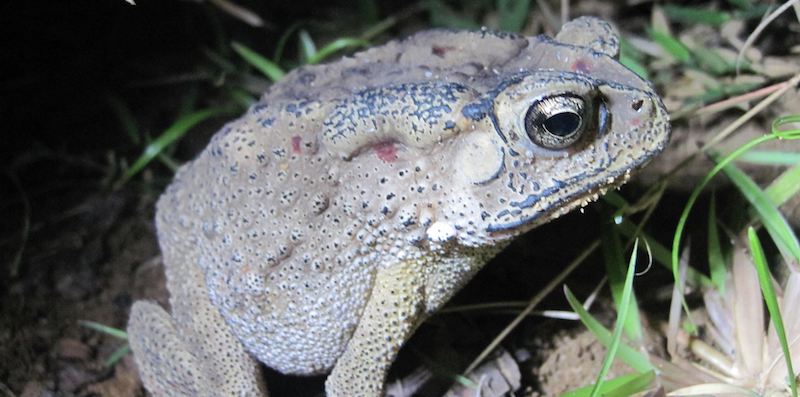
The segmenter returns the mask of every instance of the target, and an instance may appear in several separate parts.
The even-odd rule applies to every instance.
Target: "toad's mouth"
[[[520,213],[520,217],[511,221],[502,223],[491,223],[487,226],[486,231],[497,236],[510,232],[514,235],[525,232],[567,213],[579,206],[583,207],[596,200],[608,190],[623,185],[630,177],[632,172],[646,165],[653,156],[648,154],[641,157],[629,167],[607,174],[603,173],[607,170],[598,170],[592,173],[580,175],[579,180],[592,182],[570,192],[570,188],[577,185],[568,183],[544,193],[549,196],[556,195],[563,195],[562,197],[549,203],[546,207],[539,209],[532,213],[525,214],[525,210],[533,207],[543,198],[543,194],[531,195],[521,202],[512,203]],[[503,211],[506,215],[510,212]]]

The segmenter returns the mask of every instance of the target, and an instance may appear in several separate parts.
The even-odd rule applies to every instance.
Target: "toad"
[[[327,64],[301,67],[284,77],[241,117],[223,127],[199,156],[181,168],[158,202],[156,221],[170,295],[170,313],[152,302],[135,302],[127,329],[134,357],[145,385],[156,396],[263,396],[267,391],[259,373],[259,362],[287,374],[316,374],[332,371],[325,384],[328,397],[380,396],[388,369],[405,340],[514,237],[593,200],[609,188],[616,187],[666,146],[670,130],[667,112],[650,84],[617,62],[619,42],[611,27],[601,20],[583,17],[565,24],[556,37],[528,37],[489,31],[428,30]]]

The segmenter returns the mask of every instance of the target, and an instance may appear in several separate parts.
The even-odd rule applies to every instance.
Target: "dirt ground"
[[[172,174],[166,166],[155,165],[120,188],[112,188],[122,166],[133,162],[142,147],[127,141],[118,116],[110,107],[108,97],[124,97],[143,133],[151,138],[166,127],[185,103],[212,103],[219,98],[203,99],[213,85],[191,85],[196,79],[208,78],[208,71],[193,65],[208,61],[200,48],[213,45],[222,28],[228,36],[255,35],[267,54],[286,26],[281,22],[325,17],[344,8],[343,3],[319,10],[305,0],[291,6],[254,7],[266,15],[282,15],[269,21],[266,36],[223,16],[208,17],[219,10],[192,2],[172,1],[159,5],[143,3],[133,8],[121,0],[101,2],[83,1],[54,5],[23,3],[0,5],[0,65],[9,72],[0,74],[0,115],[5,142],[0,145],[0,265],[0,396],[145,396],[129,353],[110,366],[104,362],[127,342],[81,325],[85,320],[124,330],[130,306],[137,299],[151,299],[168,304],[153,222],[153,204]],[[591,208],[530,232],[498,257],[452,302],[452,306],[504,301],[525,302],[600,233],[598,210]],[[552,395],[564,391],[552,385],[573,385],[594,375],[603,350],[595,341],[585,340],[576,323],[531,316],[502,345],[519,373],[521,388],[515,395]],[[513,317],[513,312],[444,313],[429,320],[404,349],[394,368],[392,380],[407,379],[423,366],[436,374],[437,381],[421,390],[419,395],[440,395],[452,380]],[[301,378],[283,376],[264,369],[274,396],[321,396],[323,377]],[[574,291],[586,297],[605,275],[601,255],[595,254],[566,281]],[[191,158],[226,119],[221,116],[197,127],[171,154],[182,162]],[[637,280],[639,290],[650,291],[641,300],[657,314],[664,305],[666,270],[656,269]],[[655,219],[668,220],[652,233],[667,242],[686,194],[669,192]],[[621,16],[607,3],[580,2],[573,10],[575,15],[590,11],[613,19]],[[630,7],[631,26],[646,24],[649,4]],[[542,303],[544,308],[564,310],[568,307],[559,289]],[[422,17],[399,27],[397,35],[426,25]],[[645,188],[635,184],[622,193],[634,197]],[[580,366],[582,370],[567,373],[562,369]],[[648,180],[664,170],[657,165]],[[392,13],[398,6],[382,4]]]

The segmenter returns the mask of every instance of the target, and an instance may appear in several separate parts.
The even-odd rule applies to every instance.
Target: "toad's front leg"
[[[373,288],[361,319],[343,354],[338,360],[326,382],[327,397],[377,397],[382,395],[386,375],[401,346],[413,333],[424,317],[424,278],[422,267],[416,262],[403,262],[379,270]]]

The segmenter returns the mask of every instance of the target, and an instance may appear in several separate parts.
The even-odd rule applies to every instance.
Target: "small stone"
[[[91,355],[91,350],[85,343],[73,338],[62,338],[58,340],[56,347],[57,355],[60,359],[76,360],[88,360]]]

